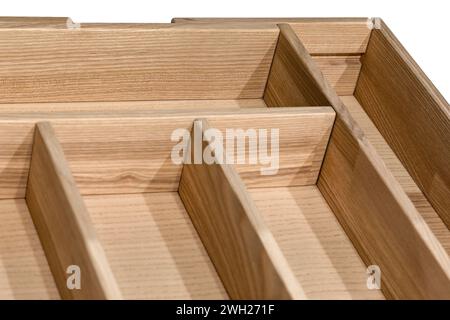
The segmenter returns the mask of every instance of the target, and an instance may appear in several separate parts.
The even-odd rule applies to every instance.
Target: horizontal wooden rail
[[[62,29],[66,29],[71,27],[75,25],[70,18],[64,17],[0,17],[0,28],[13,28],[17,29],[34,28],[39,28]]]
[[[173,18],[172,22],[177,24],[200,23],[205,24],[220,23],[237,24],[239,23],[260,24],[264,23],[270,25],[274,25],[280,23],[289,23],[294,31],[304,44],[307,50],[313,55],[346,55],[350,54],[354,55],[364,53],[371,33],[372,21],[367,18]]]
[[[283,23],[280,27],[281,32],[265,96],[266,103],[273,108],[289,105],[318,105],[329,104],[335,108],[337,116],[318,181],[319,188],[367,265],[377,264],[381,269],[382,275],[382,289],[386,296],[396,298],[420,299],[425,298],[450,298],[450,259],[410,200],[364,135],[334,91],[326,80],[293,30],[289,25]]]
[[[214,126],[226,134],[226,129],[274,128],[279,129],[279,169],[276,175],[260,176],[260,169],[269,165],[259,163],[255,165],[243,164],[237,165],[237,169],[247,184],[253,187],[314,184],[317,178],[335,115],[331,107],[269,109],[265,107],[242,110],[220,111],[202,111],[198,110],[169,112],[168,111],[96,113],[90,115],[85,113],[51,114],[29,114],[1,117],[0,122],[0,198],[23,198],[25,194],[35,123],[41,120],[50,120],[62,146],[78,187],[82,195],[177,191],[182,165],[174,163],[171,158],[172,149],[179,143],[178,137],[172,140],[172,133],[178,129],[190,130],[192,122],[196,117],[207,117]]]
[[[40,122],[36,126],[30,172],[26,196],[27,203],[61,296],[65,299],[121,299],[121,294],[102,248],[98,240],[85,205],[68,166],[62,149],[49,122]],[[68,271],[75,272],[69,266],[79,266],[81,288],[71,288],[67,286]]]
[[[263,25],[229,26],[218,24],[207,26],[196,26],[167,24],[126,26],[92,25],[83,25],[79,28],[64,29],[46,28],[0,28],[0,61],[4,61],[5,67],[0,69],[2,88],[0,92],[0,103],[110,101],[200,99],[262,98],[279,31],[275,26]]]
[[[227,291],[232,299],[298,299],[305,298],[302,288],[296,279],[281,251],[254,204],[237,172],[232,165],[216,163],[210,164],[203,162],[203,164],[184,164],[179,189],[180,196],[206,248]],[[196,120],[194,124],[194,130],[201,130],[202,134],[208,127],[206,120]],[[207,147],[212,148],[208,139],[204,136],[205,140],[202,150]]]

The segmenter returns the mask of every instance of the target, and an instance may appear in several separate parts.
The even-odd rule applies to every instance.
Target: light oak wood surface
[[[289,23],[297,35],[311,54],[326,54],[330,55],[341,54],[359,54],[364,53],[370,36],[373,23],[370,19],[366,18],[175,18],[171,21],[178,24],[207,23],[226,23],[230,24],[237,23],[246,23],[250,25],[254,23],[273,25],[281,23]]]
[[[269,82],[265,99],[268,106],[331,104],[337,113],[337,118],[331,136],[318,181],[318,187],[347,233],[366,264],[376,264],[382,269],[383,293],[389,298],[448,298],[450,294],[450,261],[448,255],[404,191],[365,136],[363,132],[324,77],[290,26],[280,25],[281,33],[271,72],[275,76],[269,75]],[[272,89],[280,86],[277,82],[283,81],[290,90],[278,91]],[[274,69],[277,55],[280,55],[278,68]],[[270,83],[271,79],[275,82],[271,87]]]
[[[353,95],[360,72],[361,66],[360,56],[313,56],[313,60],[318,66],[326,79],[338,95]]]
[[[48,264],[38,236],[33,224],[28,208],[24,199],[13,199],[9,200],[0,200],[0,299],[59,299],[59,294]]]
[[[364,131],[366,137],[374,147],[388,168],[392,173],[408,196],[431,230],[448,254],[450,254],[450,232],[447,227],[423,194],[388,144],[354,96],[340,96],[341,99],[357,123]]]
[[[228,297],[218,276],[186,212],[177,192],[162,193],[107,195],[85,196],[84,199],[100,241],[104,249],[121,291],[125,299],[227,299]]]
[[[83,26],[78,29],[67,30],[50,28],[11,29],[0,28],[0,77],[2,84],[0,103],[43,102],[115,101],[132,100],[214,99],[261,98],[263,93],[279,31],[273,26],[226,26],[218,24],[205,26],[167,24],[133,28],[109,28],[105,26]]]
[[[83,194],[97,194],[177,191],[182,166],[173,163],[171,157],[172,148],[179,141],[170,141],[173,130],[180,128],[190,129],[195,118],[200,116],[208,118],[215,127],[225,132],[226,128],[241,128],[245,130],[249,128],[280,128],[280,167],[277,175],[267,176],[263,179],[253,179],[260,176],[259,166],[238,165],[239,172],[243,174],[244,180],[254,186],[281,185],[298,185],[315,183],[335,114],[330,107],[303,109],[289,108],[276,110],[252,108],[232,111],[216,111],[200,110],[164,112],[166,111],[98,113],[67,114],[63,113],[11,115],[2,117],[0,126],[0,198],[24,197],[27,180],[34,126],[39,120],[51,120],[57,136],[60,141],[77,184]]]
[[[60,293],[64,299],[120,299],[121,295],[107,261],[102,248],[97,239],[85,205],[69,169],[62,149],[49,122],[41,122],[36,125],[29,179],[26,194],[26,201],[47,257],[51,269]],[[77,266],[80,270],[80,280],[81,288],[73,289],[68,288],[66,279],[69,277],[66,271],[69,266]]]
[[[364,57],[362,70],[355,93],[362,106],[377,127],[417,184],[446,224],[450,229],[450,106],[425,75],[384,23],[380,21],[380,29],[374,29],[367,51]]]
[[[305,298],[304,293],[272,235],[250,197],[243,182],[232,165],[215,163],[211,164],[184,164],[179,189],[179,193],[184,205],[212,260],[229,294],[232,299],[298,299]],[[206,131],[209,126],[206,120],[197,120],[194,124],[194,130]],[[203,136],[204,142],[202,150],[210,147],[211,141],[208,137]],[[191,149],[192,154],[196,151]]]
[[[209,110],[213,111],[222,110],[231,110],[243,108],[263,108],[267,106],[261,97],[260,99],[246,99],[224,100],[172,100],[138,101],[124,101],[102,102],[80,102],[58,103],[28,103],[22,104],[18,103],[12,104],[0,104],[0,116],[6,115],[10,116],[15,114],[19,115],[44,113],[69,114],[89,113],[93,115],[100,113],[117,112],[121,113],[157,110],[166,111],[181,110]],[[341,71],[345,74],[347,71]]]
[[[0,17],[0,28],[13,28],[17,29],[34,28],[43,28],[47,29],[50,28],[63,29],[67,29],[68,24],[73,23],[70,18],[64,17]]]
[[[301,285],[307,299],[384,299],[383,295],[380,290],[369,290],[366,285],[367,279],[366,267],[320,192],[316,186],[310,186],[249,189],[250,194],[260,212]]]

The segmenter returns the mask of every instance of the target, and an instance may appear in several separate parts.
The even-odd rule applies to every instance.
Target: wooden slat
[[[165,100],[143,101],[126,101],[104,102],[83,102],[61,103],[52,103],[0,104],[0,116],[6,115],[19,114],[55,113],[76,114],[81,112],[94,114],[98,113],[115,112],[133,112],[155,110],[225,110],[245,108],[262,108],[266,107],[264,100],[262,99],[245,99],[223,100]],[[342,66],[336,66],[339,70]],[[344,74],[349,73],[345,70]]]
[[[177,192],[168,193],[149,193],[137,194],[85,196],[84,198],[100,241],[116,278],[124,299],[228,299],[227,294],[205,249],[193,226]]]
[[[68,161],[76,182],[82,194],[99,194],[177,191],[182,166],[173,163],[171,159],[171,150],[179,141],[171,141],[171,134],[175,129],[184,128],[188,130],[196,117],[208,117],[213,125],[224,132],[226,128],[257,129],[279,128],[280,160],[278,174],[260,177],[260,169],[263,165],[238,165],[237,168],[249,185],[258,186],[302,185],[315,183],[321,164],[334,117],[334,113],[331,107],[275,110],[254,108],[231,111],[176,111],[168,113],[162,111],[109,113],[105,114],[41,114],[5,117],[0,122],[0,197],[7,198],[23,197],[25,192],[31,149],[34,124],[41,120],[51,119]]]
[[[0,216],[1,220],[0,227],[0,299],[59,299],[59,295],[38,236],[33,224],[28,208],[24,199],[13,199],[9,200],[0,200]]]
[[[57,140],[50,124],[46,122],[37,123],[34,140],[33,153],[26,196],[26,200],[35,225],[37,229],[53,274],[61,296],[66,299],[119,299],[121,295],[107,261],[102,248],[99,243],[89,217],[87,210],[66,162],[63,151]],[[71,290],[67,288],[66,280],[67,276],[66,271],[70,265],[78,265],[81,271],[81,289]]]
[[[226,22],[231,23],[266,23],[270,25],[281,23],[289,23],[303,43],[308,51],[312,54],[321,54],[334,55],[339,54],[343,55],[348,54],[361,54],[365,52],[373,24],[371,19],[365,18],[173,18],[172,22],[187,24],[188,23],[222,23]]]
[[[304,294],[273,237],[252,201],[238,173],[231,165],[223,164],[204,164],[185,164],[180,182],[179,191],[180,196],[222,280],[227,291],[232,299],[295,299],[304,298]],[[206,130],[208,126],[205,120],[194,121],[194,130]],[[205,140],[204,147],[212,142]]]
[[[383,295],[380,290],[369,290],[366,283],[367,279],[366,267],[320,192],[316,185],[310,186],[249,189],[252,198],[274,236],[289,264],[301,285],[308,299],[383,299]]]
[[[94,26],[70,30],[38,28],[12,29],[0,28],[0,80],[2,87],[0,94],[0,103],[106,101],[188,99],[218,99],[261,98],[265,85],[279,31],[274,26],[240,26],[228,27],[223,25],[197,26],[167,24],[147,27],[129,28],[113,28]]]
[[[450,109],[449,105],[383,22],[380,29],[374,29],[372,37],[366,54],[355,94],[362,106],[425,195],[446,224],[450,229]]]
[[[13,28],[17,29],[34,28],[46,28],[67,29],[68,26],[73,25],[72,19],[65,17],[0,17],[0,28]]]
[[[326,79],[338,95],[352,95],[355,89],[361,67],[360,56],[314,56],[313,59],[320,69]]]
[[[382,269],[382,290],[386,296],[396,298],[450,298],[450,262],[449,257],[401,187],[381,159],[320,71],[289,25],[280,25],[281,32],[275,58],[280,54],[280,62],[271,69],[277,77],[269,77],[268,90],[278,84],[271,85],[269,81],[282,81],[290,90],[267,95],[266,103],[270,106],[331,104],[337,113],[337,117],[322,167],[318,182],[318,187],[333,210],[366,264],[376,264]]]

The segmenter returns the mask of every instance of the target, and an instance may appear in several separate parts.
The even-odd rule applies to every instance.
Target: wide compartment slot
[[[85,196],[84,198],[99,239],[103,247],[124,299],[227,299],[228,296],[189,218],[177,192],[105,195]]]

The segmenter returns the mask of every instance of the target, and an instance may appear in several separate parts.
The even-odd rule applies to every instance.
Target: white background
[[[310,0],[306,1],[270,0],[249,1],[239,0],[213,1],[214,0],[184,1],[166,0],[162,1],[124,0],[120,1],[104,0],[74,0],[70,1],[54,0],[25,1],[21,0],[8,1],[2,0],[0,4],[0,16],[55,16],[70,17],[76,22],[169,22],[174,17],[382,17],[387,24],[447,100],[450,101],[450,84],[448,75],[450,70],[450,34],[449,18],[450,12],[450,1],[444,0],[403,1],[399,0]]]

